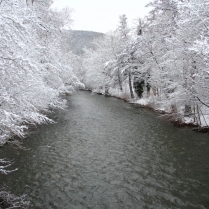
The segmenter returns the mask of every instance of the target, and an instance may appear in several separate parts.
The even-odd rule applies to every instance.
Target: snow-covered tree
[[[150,103],[153,107],[168,112],[170,119],[179,123],[184,122],[184,117],[188,117],[193,118],[193,121],[201,125],[208,125],[205,118],[208,113],[209,102],[208,85],[209,74],[208,70],[209,40],[208,35],[209,23],[208,15],[209,8],[209,4],[207,0],[200,1],[196,0],[186,0],[182,1],[174,0],[153,0],[149,5],[153,8],[148,16],[141,20],[135,29],[137,35],[134,36],[132,31],[127,27],[127,17],[124,15],[120,16],[119,25],[115,32],[110,36],[108,33],[97,46],[95,51],[88,52],[83,62],[86,63],[85,78],[96,86],[105,81],[106,88],[112,88],[119,89],[122,93],[128,83],[130,91],[130,97],[135,97],[132,85],[140,98],[144,95],[151,96]],[[102,78],[100,83],[98,78]],[[147,94],[143,93],[146,89]],[[99,82],[92,82],[96,80]]]
[[[61,32],[60,28],[64,27],[65,21],[61,19],[57,12],[49,10],[52,1],[45,1],[37,0],[32,2],[21,0],[6,0],[1,2],[0,7],[1,11],[0,20],[0,71],[0,145],[5,144],[9,138],[16,136],[23,137],[27,128],[27,124],[31,124],[47,122],[53,122],[43,114],[49,107],[58,108],[63,108],[66,102],[60,98],[59,94],[73,89],[75,86],[80,84],[78,80],[74,75],[71,68],[65,60],[70,58],[63,55],[60,46],[60,38]]]
[[[64,52],[61,47],[62,29],[68,27],[71,20],[69,10],[65,9],[60,12],[50,10],[52,1],[48,0],[1,0],[0,7],[1,12],[0,17],[0,146],[11,143],[21,147],[20,142],[15,138],[20,137],[24,137],[29,124],[31,125],[54,122],[44,114],[48,112],[53,108],[64,108],[67,104],[60,96],[60,94],[70,92],[82,85],[73,72],[71,61],[71,54]],[[29,203],[24,200],[24,196],[16,197],[10,194],[3,189],[0,189],[0,206],[12,208],[28,208]],[[7,174],[14,171],[8,168],[11,164],[10,160],[0,159],[0,174]]]

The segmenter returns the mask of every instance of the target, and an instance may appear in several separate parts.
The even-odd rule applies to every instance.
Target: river
[[[58,111],[53,116],[58,123],[39,126],[24,142],[24,146],[29,150],[21,150],[8,147],[1,148],[0,157],[7,157],[15,160],[13,168],[19,167],[19,170],[6,176],[0,176],[1,182],[7,184],[12,193],[17,195],[26,194],[31,203],[32,208],[37,209],[137,209],[209,209],[209,138],[207,134],[196,133],[187,128],[176,128],[169,123],[160,119],[158,114],[151,111],[117,99],[89,93],[83,91],[66,98],[69,106],[66,110]]]

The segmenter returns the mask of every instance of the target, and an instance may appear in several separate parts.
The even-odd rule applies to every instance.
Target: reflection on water
[[[55,124],[42,126],[26,140],[25,146],[31,149],[26,151],[16,150],[8,147],[2,148],[0,155],[16,159],[14,166],[20,169],[16,172],[1,178],[9,187],[13,193],[18,195],[26,193],[34,208],[53,209],[84,209],[88,208],[97,209],[109,208],[116,209],[126,208],[141,209],[165,209],[169,208],[176,209],[205,209],[209,207],[209,135],[196,133],[186,129],[179,129],[159,119],[155,113],[113,98],[108,98],[97,95],[91,95],[87,92],[81,92],[67,98],[69,105],[69,109],[55,114],[58,122]]]

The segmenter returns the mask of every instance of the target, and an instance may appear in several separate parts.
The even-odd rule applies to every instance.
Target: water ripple
[[[26,145],[32,149],[25,151],[18,151],[19,158],[14,165],[20,168],[17,172],[3,179],[16,194],[27,193],[34,208],[53,209],[88,209],[119,209],[123,208],[144,209],[169,209],[204,209],[209,208],[209,141],[207,135],[197,134],[185,129],[178,129],[163,121],[160,121],[156,114],[152,112],[113,98],[107,98],[96,95],[91,96],[84,91],[79,94],[68,98],[69,109],[55,114],[59,123],[52,125],[42,126],[27,140]],[[15,157],[18,153],[5,147],[1,154],[8,153]]]

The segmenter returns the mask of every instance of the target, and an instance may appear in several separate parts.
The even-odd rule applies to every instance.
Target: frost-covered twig
[[[26,201],[25,199],[26,195],[24,195],[17,197],[13,195],[8,192],[4,191],[6,190],[3,186],[0,190],[0,208],[5,209],[3,208],[8,209],[28,209],[29,207],[29,201]]]
[[[16,169],[18,168],[11,170],[9,170],[5,169],[7,168],[13,164],[13,162],[6,159],[0,159],[0,174],[2,174],[6,175],[19,169]]]

